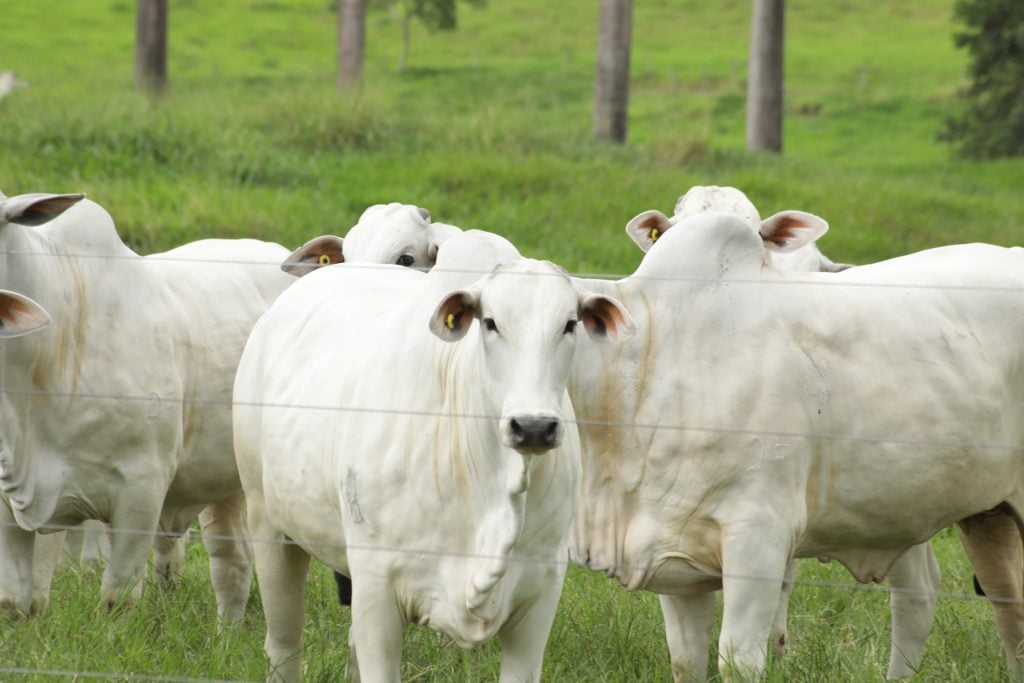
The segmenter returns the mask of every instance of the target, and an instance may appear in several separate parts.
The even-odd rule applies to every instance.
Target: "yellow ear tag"
[[[656,242],[659,236],[659,232],[657,228],[652,228],[650,232],[650,238],[652,242]]]
[[[318,260],[320,265],[328,265],[331,263],[331,259],[329,255],[325,254],[321,254]]]
[[[455,323],[455,318],[454,314],[450,313],[447,317],[446,324],[449,329],[454,329]]]

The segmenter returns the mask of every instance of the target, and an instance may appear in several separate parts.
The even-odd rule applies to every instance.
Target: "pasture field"
[[[742,187],[765,215],[791,207],[825,216],[833,228],[820,245],[836,261],[863,263],[937,245],[973,241],[1024,245],[1024,160],[961,163],[935,137],[964,78],[965,56],[952,47],[951,0],[837,1],[789,0],[787,19],[785,154],[747,155],[743,148],[744,87],[749,1],[646,0],[635,4],[630,140],[624,147],[589,140],[597,9],[595,0],[492,0],[484,9],[462,7],[458,33],[432,34],[415,25],[409,68],[396,72],[400,26],[385,10],[369,14],[366,79],[361,94],[343,97],[334,92],[335,17],[329,0],[254,0],[217,3],[171,0],[168,94],[158,103],[131,90],[134,3],[129,0],[0,0],[0,70],[14,69],[29,86],[0,101],[0,189],[7,193],[83,191],[109,209],[127,243],[144,254],[203,237],[255,236],[295,247],[317,233],[344,233],[369,203],[399,201],[426,206],[438,221],[502,232],[530,256],[549,258],[577,273],[631,273],[641,256],[622,231],[628,219],[646,208],[670,211],[678,194],[699,183]],[[172,592],[149,585],[140,606],[108,614],[98,609],[99,575],[91,570],[60,569],[46,617],[0,626],[0,680],[50,681],[139,676],[253,680],[265,675],[262,616],[255,590],[243,625],[218,633],[204,550],[192,544],[182,585]],[[657,599],[651,594],[628,594],[601,575],[571,568],[545,661],[545,677],[555,681],[671,681]],[[888,595],[876,587],[858,587],[840,566],[803,562],[790,611],[790,654],[769,673],[769,681],[879,680],[888,658]],[[971,597],[970,571],[952,531],[946,530],[934,540],[943,575],[942,596],[920,681],[994,681],[1007,674],[988,603]],[[344,671],[348,612],[336,606],[330,573],[315,564],[309,585],[305,659],[308,681],[337,681]],[[493,680],[497,675],[497,645],[465,653],[428,629],[409,630],[402,676],[409,680]]]

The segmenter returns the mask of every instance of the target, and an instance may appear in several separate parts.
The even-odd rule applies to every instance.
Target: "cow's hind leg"
[[[931,629],[938,598],[941,575],[930,544],[926,542],[912,547],[895,562],[889,574],[891,618],[892,627],[891,648],[887,678],[904,678],[912,676],[920,669],[926,641]]]
[[[694,681],[702,681],[706,679],[709,655],[710,634],[713,624],[716,592],[710,591],[687,596],[671,595],[659,595],[674,680],[678,683]]]
[[[154,576],[158,583],[169,586],[174,586],[180,583],[183,574],[187,539],[187,530],[182,535],[168,536],[161,533],[157,534],[154,541]]]
[[[786,577],[781,592],[770,634],[770,645],[775,662],[780,661],[787,651],[788,637],[788,607],[797,568],[797,559],[791,559],[786,568]]]
[[[276,529],[264,510],[262,495],[253,492],[249,497],[248,520],[253,540],[253,548],[259,589],[266,622],[265,650],[269,658],[270,670],[267,680],[277,683],[296,683],[300,680],[302,639],[304,622],[304,596],[310,557],[304,550],[288,541],[282,533]]]
[[[210,558],[211,577],[218,606],[218,614],[223,623],[239,622],[243,617],[250,590],[252,575],[252,550],[245,533],[245,495],[240,493],[208,506],[199,514],[203,533],[203,541]]]
[[[1011,673],[1014,678],[1019,678],[1021,673],[1021,648],[1024,639],[1024,551],[1017,522],[1007,506],[1001,506],[991,511],[972,516],[959,522],[958,528],[961,541],[980,584],[992,604],[996,625],[1009,661]]]

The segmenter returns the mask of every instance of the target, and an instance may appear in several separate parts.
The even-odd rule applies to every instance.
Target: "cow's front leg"
[[[552,565],[543,579],[543,588],[537,597],[517,609],[499,631],[499,640],[501,645],[500,682],[539,681],[545,648],[556,613],[564,578],[564,569]]]
[[[218,606],[218,615],[223,623],[236,623],[243,618],[252,580],[252,549],[245,533],[245,500],[243,492],[207,506],[200,515],[204,543],[210,558],[211,578]]]
[[[764,672],[768,640],[780,601],[791,551],[788,535],[755,521],[730,524],[723,535],[723,583],[724,603],[722,627],[719,643],[719,668],[724,681],[756,679]]]
[[[302,639],[304,623],[304,597],[310,558],[306,552],[288,540],[274,525],[264,508],[262,495],[253,491],[249,497],[248,522],[253,541],[254,556],[267,631],[264,645],[269,661],[270,669],[267,680],[274,683],[296,683],[300,680]]]
[[[101,588],[101,604],[110,609],[119,604],[132,604],[141,597],[149,550],[153,547],[160,512],[159,505],[163,498],[163,492],[134,492],[130,495],[124,495],[115,501],[110,520],[111,530],[111,556],[104,570]]]
[[[895,562],[889,574],[892,631],[891,640],[891,651],[886,678],[903,678],[913,676],[920,668],[927,638],[930,632],[937,602],[941,575],[930,544],[926,542],[912,547]]]
[[[359,566],[363,564],[357,558],[349,557],[353,585],[352,606],[352,623],[349,636],[350,654],[347,668],[349,677],[358,683],[397,683],[400,679],[400,664],[404,624],[394,592],[386,577],[386,572],[359,572]],[[368,564],[374,561],[369,558]]]
[[[674,680],[678,683],[694,681],[705,681],[707,672],[711,629],[714,622],[715,592],[710,591],[691,595],[659,595]]]
[[[27,617],[32,613],[34,549],[36,536],[34,532],[25,531],[18,526],[6,499],[0,499],[0,612],[6,619],[15,619]]]

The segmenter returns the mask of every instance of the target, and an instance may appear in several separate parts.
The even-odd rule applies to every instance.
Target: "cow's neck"
[[[443,415],[460,415],[455,419],[440,417],[448,426],[451,447],[447,449],[447,461],[441,466],[449,479],[450,490],[461,497],[469,512],[467,521],[475,526],[470,554],[466,601],[467,609],[480,619],[489,620],[502,601],[489,599],[508,571],[509,558],[522,534],[531,472],[537,456],[525,456],[503,445],[499,430],[500,402],[494,395],[494,389],[487,381],[457,382],[460,377],[487,378],[479,339],[468,338],[455,345],[446,345],[450,363],[442,406]]]
[[[0,346],[0,391],[2,395],[2,424],[4,443],[0,448],[0,488],[8,498],[18,522],[24,529],[35,529],[48,521],[57,505],[66,467],[41,441],[43,435],[28,428],[43,416],[64,414],[72,400],[85,355],[85,322],[89,307],[84,269],[90,266],[67,254],[69,250],[53,240],[45,231],[9,223],[0,230],[0,256],[3,260],[2,286],[31,297],[49,312],[52,322],[48,328],[26,336],[5,340]]]
[[[622,344],[601,344],[584,337],[579,340],[568,386],[579,427],[582,471],[582,488],[587,494],[580,496],[573,524],[572,553],[575,561],[585,561],[616,574],[625,568],[624,548],[620,540],[627,536],[642,489],[646,472],[644,454],[649,450],[656,432],[645,423],[653,408],[646,404],[648,376],[654,379],[658,371],[654,363],[659,354],[667,353],[657,328],[664,321],[656,313],[657,303],[649,284],[629,278],[617,282],[601,280],[577,280],[587,290],[616,298],[629,310],[637,324],[636,335]]]

